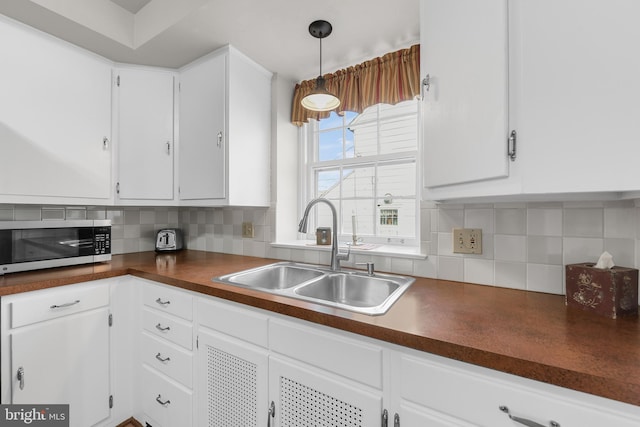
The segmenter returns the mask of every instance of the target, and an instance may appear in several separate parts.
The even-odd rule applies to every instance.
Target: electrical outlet
[[[482,254],[482,229],[466,229],[462,228],[460,229],[453,229],[453,253],[474,254]]]
[[[243,222],[242,225],[242,237],[245,238],[253,238],[254,236],[254,228],[252,223],[250,222]]]

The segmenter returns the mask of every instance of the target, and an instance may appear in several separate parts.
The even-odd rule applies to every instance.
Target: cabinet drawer
[[[332,333],[318,329],[279,320],[271,320],[269,326],[269,342],[271,349],[287,356],[335,373],[373,387],[382,389],[382,349],[376,346],[365,344],[341,335]]]
[[[73,285],[25,293],[6,297],[10,301],[11,323],[11,328],[15,328],[80,312],[109,305],[109,286],[107,282]]]
[[[610,404],[632,407],[605,399],[476,366],[434,357],[419,358],[405,355],[401,360],[400,394],[403,399],[475,425],[498,427],[512,427],[516,424],[509,419],[509,415],[501,410],[501,406],[507,407],[512,416],[526,419],[544,426],[550,425],[550,421],[554,421],[563,426],[605,426],[630,427],[639,425],[640,417],[630,419],[620,412],[607,409]],[[632,413],[638,412],[634,406]]]
[[[154,285],[145,282],[141,294],[142,304],[182,318],[188,320],[192,320],[193,316],[193,296],[187,292],[167,286]]]
[[[259,346],[267,348],[268,343],[268,316],[248,309],[237,306],[231,303],[223,303],[208,299],[199,298],[198,301],[198,320],[199,324]]]
[[[155,337],[145,332],[141,333],[140,349],[141,361],[184,385],[189,388],[192,388],[192,373],[193,357],[191,352],[187,351],[180,347]]]
[[[144,308],[142,314],[142,328],[157,336],[161,337],[181,346],[188,350],[192,350],[192,324],[182,319],[154,310],[148,308]]]
[[[153,427],[169,427],[180,426],[189,427],[192,425],[193,399],[192,392],[179,385],[169,380],[145,366],[143,368],[142,379],[143,383],[142,392],[142,408],[143,412],[161,425]]]

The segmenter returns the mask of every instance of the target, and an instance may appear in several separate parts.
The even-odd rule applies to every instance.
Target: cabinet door
[[[111,196],[111,153],[109,141],[111,133],[111,67],[108,62],[63,42],[15,23],[0,18],[0,40],[9,41],[0,44],[0,55],[2,62],[0,69],[0,151],[2,155],[2,168],[0,172],[0,199],[8,202],[33,201],[55,201],[67,198],[108,200]]]
[[[93,425],[109,417],[110,412],[109,405],[109,345],[108,308],[102,308],[43,322],[17,329],[10,335],[12,384],[12,404],[70,404],[70,426],[75,427],[84,427]],[[24,376],[22,385],[15,375],[21,368]]]
[[[145,69],[119,69],[118,74],[118,123],[119,191],[118,196],[120,200],[136,199],[173,200],[174,172],[174,145],[173,132],[174,78],[172,73]]]
[[[429,76],[429,86],[424,88],[423,118],[424,164],[424,187],[434,187],[508,176],[509,170],[507,152],[508,130],[508,49],[507,0],[422,0],[421,5],[421,74]]]
[[[225,111],[226,103],[226,55],[218,55],[206,59],[180,72],[180,200],[221,199],[226,198],[226,163],[225,159],[226,141]]]
[[[207,426],[217,425],[222,426],[255,426],[262,425],[267,417],[268,391],[267,385],[268,355],[266,350],[212,331],[207,331],[201,328],[198,335],[199,340],[198,359],[198,385],[197,393],[199,401],[198,425]]]
[[[521,158],[526,164],[523,186],[526,193],[639,190],[640,186],[637,158],[640,153],[638,138],[640,134],[640,86],[637,79],[640,74],[640,56],[635,54],[640,36],[640,2],[632,0],[546,0],[536,1],[516,0],[511,3],[515,49],[514,54],[518,55],[514,71],[519,79],[518,132]]]
[[[304,364],[272,355],[269,361],[269,399],[275,403],[275,426],[334,426],[359,427],[380,425],[382,410],[382,396],[361,385]]]

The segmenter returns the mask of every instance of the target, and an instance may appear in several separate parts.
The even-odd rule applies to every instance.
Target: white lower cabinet
[[[268,317],[264,313],[244,308],[238,304],[228,303],[212,298],[199,298],[197,307],[198,323],[197,377],[198,413],[198,426],[251,426],[266,425],[268,406],[268,362],[267,337]]]
[[[274,404],[274,408],[271,426],[333,426],[360,427],[380,425],[382,410],[382,393],[336,375],[329,371],[318,369],[306,363],[278,356],[270,356],[269,365],[269,398]]]
[[[69,404],[69,425],[73,427],[84,427],[97,425],[109,418],[111,413],[110,402],[111,391],[110,370],[110,280],[99,281],[2,297],[0,309],[2,316],[2,404]]]
[[[640,407],[543,383],[414,350],[316,324],[138,278],[128,276],[114,281],[110,279],[9,296],[0,298],[2,403],[70,403],[71,427],[115,427],[132,414],[146,427],[289,426],[474,427],[557,426],[563,427],[640,426]],[[110,327],[110,314],[114,312],[114,321]],[[116,404],[110,408],[111,396]]]
[[[194,400],[193,395],[193,328],[191,320],[193,316],[193,297],[191,293],[164,285],[136,278],[133,284],[140,287],[141,304],[140,309],[139,355],[140,359],[139,394],[142,417],[145,426],[154,427],[170,427],[174,426],[189,427],[193,425]]]
[[[512,427],[518,425],[534,426],[591,427],[605,426],[628,427],[640,425],[640,408],[531,380],[420,352],[401,351],[395,353],[391,369],[394,373],[394,402],[400,409],[401,427],[444,426],[475,426]]]

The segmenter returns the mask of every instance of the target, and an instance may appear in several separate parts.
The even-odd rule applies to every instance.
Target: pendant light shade
[[[314,90],[302,99],[301,103],[304,108],[313,111],[329,111],[337,108],[340,104],[340,100],[334,95],[326,89],[326,84],[325,80],[322,76],[322,39],[330,35],[332,31],[332,25],[328,22],[323,20],[319,20],[311,23],[309,27],[309,31],[312,36],[318,38],[320,42],[320,72],[316,82],[316,86]]]

